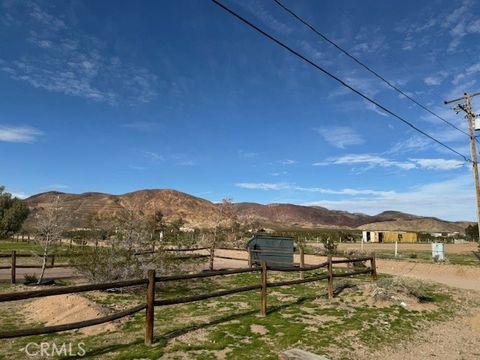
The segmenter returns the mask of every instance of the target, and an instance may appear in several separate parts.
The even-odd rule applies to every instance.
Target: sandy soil
[[[450,286],[460,288],[474,290],[480,290],[480,267],[473,266],[455,265],[427,263],[418,263],[390,260],[377,260],[378,272],[394,275],[401,275],[423,280],[436,282]]]
[[[65,279],[79,276],[77,275],[73,268],[54,268],[48,269],[47,267],[44,278],[47,280],[50,279]],[[31,275],[35,274],[38,278],[42,269],[27,269],[21,268],[23,269],[16,269],[16,278],[19,283],[24,280],[24,275],[27,274]],[[0,282],[10,282],[11,274],[10,269],[0,269]]]
[[[464,253],[468,253],[474,251],[478,251],[478,243],[469,243],[467,244],[445,244],[445,249],[446,253],[453,253],[457,254]],[[406,243],[398,243],[398,251],[431,251],[431,244],[416,243],[412,244]],[[385,243],[381,244],[375,243],[365,244],[363,246],[364,250],[371,251],[389,251],[394,252],[395,244],[393,243]],[[341,243],[337,245],[339,250],[358,249],[362,247],[360,243]],[[309,245],[314,246],[322,246],[317,243],[309,243]]]
[[[101,317],[107,315],[107,311],[94,302],[76,294],[61,295],[39,298],[27,303],[24,308],[27,319],[33,323],[40,322],[48,326],[58,325],[82,321]],[[114,321],[109,323],[101,324],[80,329],[78,330],[87,335],[94,335],[102,332],[115,330],[118,326]]]
[[[380,273],[405,276],[427,281],[431,281],[459,288],[475,290],[480,290],[480,267],[460,265],[437,264],[431,263],[420,263],[392,260],[377,259],[377,271]],[[238,260],[216,259],[215,266],[224,268],[231,267],[246,267],[246,261]],[[247,259],[248,255],[245,251],[223,250],[217,250],[216,254],[222,256]],[[318,264],[326,261],[326,257],[310,255],[305,255],[305,264]],[[296,256],[294,261],[299,262],[298,256]]]
[[[420,331],[416,334],[414,340],[405,341],[392,348],[388,348],[375,351],[371,349],[359,349],[355,359],[362,360],[376,359],[395,360],[410,360],[429,359],[450,360],[454,359],[463,360],[469,360],[480,359],[480,312],[474,311],[469,313],[464,310],[463,314],[452,320],[441,323],[431,328]],[[470,294],[471,298],[480,299],[480,268],[471,266],[417,263],[377,259],[377,272],[395,275],[401,275],[427,281],[431,281],[459,288],[471,290]],[[246,267],[246,262],[242,260],[234,260],[218,259],[218,266],[229,267]],[[221,250],[216,252],[219,255],[247,259],[246,252]],[[326,261],[325,257],[306,255],[305,260],[306,264],[316,264]],[[462,245],[457,249],[466,247]],[[294,260],[298,262],[298,257]]]
[[[384,349],[372,353],[371,349],[359,350],[356,355],[358,360],[376,359],[395,360],[412,360],[427,359],[450,360],[472,360],[480,358],[480,313],[476,313],[468,314],[450,321],[438,324],[436,326],[418,333],[413,341],[405,341],[392,348]]]

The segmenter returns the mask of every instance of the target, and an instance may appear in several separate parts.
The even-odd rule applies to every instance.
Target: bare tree
[[[57,196],[52,204],[40,209],[35,216],[35,224],[36,236],[43,248],[42,259],[43,257],[41,272],[40,276],[38,280],[38,284],[42,283],[45,272],[49,249],[51,245],[61,240],[62,233],[64,229],[64,222],[62,218],[63,214],[61,209],[59,196]]]
[[[235,229],[239,228],[236,226],[238,223],[234,208],[232,198],[224,198],[219,206],[219,210],[215,218],[215,221],[209,243],[210,251],[210,261],[209,266],[210,270],[213,270],[214,264],[214,255],[215,249],[222,241],[231,245],[233,241],[228,241],[236,238],[236,234]]]
[[[153,268],[164,273],[171,270],[174,266],[171,255],[164,251],[164,245],[160,236],[163,226],[163,217],[160,212],[150,215],[146,215],[140,210],[129,207],[125,207],[117,216],[115,220],[115,230],[112,236],[108,237],[106,246],[95,248],[85,248],[75,256],[71,257],[72,264],[87,277],[94,282],[100,282],[129,279],[143,276],[146,270]]]

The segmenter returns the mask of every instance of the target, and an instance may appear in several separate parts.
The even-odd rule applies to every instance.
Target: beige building
[[[413,232],[399,231],[376,231],[362,230],[362,241],[366,243],[370,242],[375,243],[393,243],[397,241],[405,243],[413,243],[417,242],[417,233]]]

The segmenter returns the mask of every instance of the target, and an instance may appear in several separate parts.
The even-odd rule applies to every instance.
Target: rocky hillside
[[[50,192],[38,194],[26,199],[27,203],[34,214],[38,208],[49,206],[58,196],[62,208],[68,211],[71,227],[85,227],[93,216],[104,218],[109,218],[116,215],[124,208],[142,210],[146,215],[160,209],[168,222],[182,217],[190,227],[209,228],[214,226],[215,220],[219,213],[219,206],[207,200],[173,190],[142,190],[120,195],[114,195],[94,192],[79,194],[70,194],[58,192]],[[426,218],[394,211],[386,211],[374,216],[364,214],[330,210],[320,207],[312,207],[289,204],[275,204],[263,205],[255,203],[237,203],[233,206],[240,222],[247,222],[256,221],[267,227],[288,227],[311,228],[319,227],[338,228],[363,228],[383,230],[406,230],[440,232],[464,231],[466,223],[453,223],[434,218]],[[32,221],[31,217],[27,223]]]
[[[109,219],[120,213],[123,208],[140,210],[149,215],[157,210],[161,211],[168,222],[180,218],[184,219],[193,227],[209,227],[213,224],[211,220],[218,211],[216,205],[206,200],[173,190],[143,190],[121,195],[115,195],[100,193],[69,194],[58,192],[50,192],[38,194],[26,199],[33,215],[38,208],[47,206],[59,197],[62,208],[69,212],[70,226],[78,228],[85,227],[93,216]]]

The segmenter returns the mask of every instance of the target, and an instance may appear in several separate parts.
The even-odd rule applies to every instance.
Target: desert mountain
[[[62,208],[70,214],[70,227],[75,228],[86,227],[91,217],[109,218],[121,212],[123,208],[142,210],[146,215],[159,209],[164,215],[166,220],[170,221],[181,218],[187,223],[189,227],[210,228],[214,226],[216,217],[219,212],[219,206],[207,200],[173,190],[142,190],[120,195],[90,192],[81,194],[71,194],[59,192],[49,192],[37,194],[25,200],[34,215],[37,209],[50,205],[58,197]],[[237,203],[233,205],[240,222],[256,221],[266,227],[329,228],[364,228],[382,230],[404,230],[442,232],[464,231],[466,224],[462,223],[449,222],[434,218],[424,217],[393,211],[386,211],[374,216],[363,214],[332,210],[321,207],[313,207],[289,204],[273,204],[265,205],[254,203]],[[31,217],[27,223],[32,221]]]

